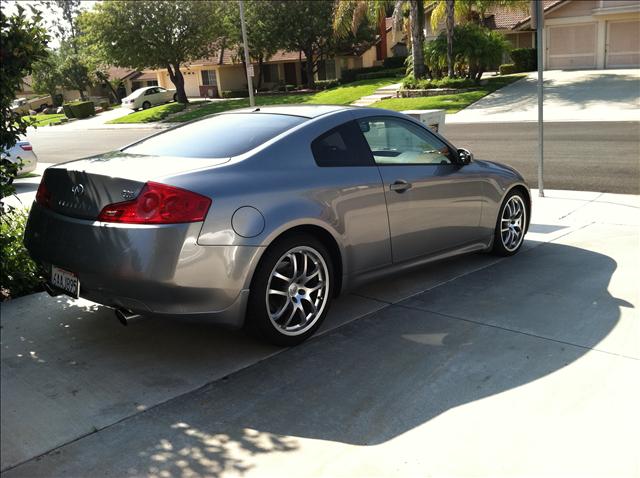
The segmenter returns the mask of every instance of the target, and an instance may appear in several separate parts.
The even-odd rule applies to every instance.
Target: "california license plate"
[[[52,266],[51,271],[51,284],[74,298],[79,298],[80,283],[77,276],[73,273],[55,266]]]

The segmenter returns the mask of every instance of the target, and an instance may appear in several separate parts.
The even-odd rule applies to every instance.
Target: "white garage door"
[[[548,27],[547,42],[547,69],[587,69],[596,67],[596,23],[581,23],[583,24],[551,26]]]
[[[606,57],[605,65],[607,68],[624,67],[636,67],[640,66],[640,21],[636,20],[627,20],[623,21],[615,21],[607,22],[607,34]]]

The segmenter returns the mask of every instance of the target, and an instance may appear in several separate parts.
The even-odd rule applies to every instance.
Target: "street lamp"
[[[535,21],[536,33],[536,45],[537,57],[538,79],[537,87],[538,105],[538,183],[539,197],[544,197],[543,166],[544,137],[543,114],[543,100],[544,96],[543,81],[543,34],[544,12],[543,2],[540,0],[531,0],[531,15],[532,21]]]

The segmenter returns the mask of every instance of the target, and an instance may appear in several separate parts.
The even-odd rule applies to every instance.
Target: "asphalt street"
[[[545,188],[635,194],[640,193],[640,122],[558,122],[545,124]],[[443,132],[456,146],[469,148],[478,159],[490,159],[511,165],[521,172],[532,187],[537,187],[537,124],[528,122],[518,123],[462,124],[446,124]],[[154,133],[158,129],[115,129],[76,131],[66,131],[41,128],[28,135],[41,162],[58,163],[112,150]]]

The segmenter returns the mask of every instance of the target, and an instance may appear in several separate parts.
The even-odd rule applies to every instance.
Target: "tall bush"
[[[536,49],[532,48],[520,48],[514,49],[510,52],[510,55],[517,71],[525,72],[528,71],[533,71],[537,70],[537,56]]]
[[[41,271],[31,259],[22,242],[25,227],[28,215],[26,209],[16,209],[5,211],[0,217],[0,296],[1,300],[24,295],[38,290],[40,286]]]
[[[470,78],[477,81],[481,79],[483,73],[489,69],[497,68],[501,63],[503,55],[509,51],[509,43],[502,34],[474,24],[459,25],[454,28],[453,42],[454,76]],[[425,61],[431,78],[441,78],[447,74],[447,42],[446,35],[443,31],[436,39],[428,43],[425,47]]]

